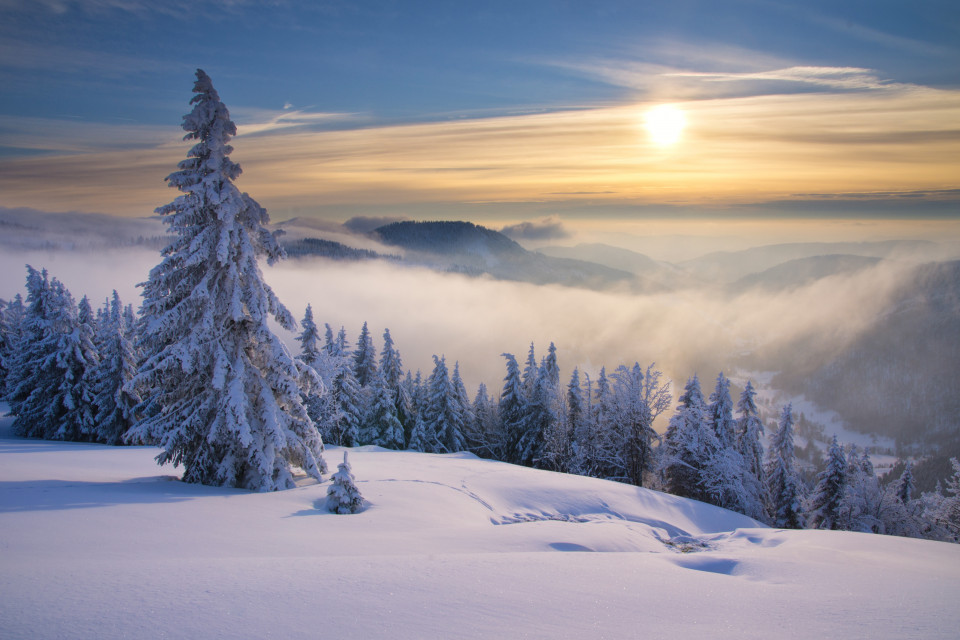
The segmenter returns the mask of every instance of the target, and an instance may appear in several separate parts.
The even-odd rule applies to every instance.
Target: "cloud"
[[[346,221],[343,226],[356,233],[368,233],[382,226],[397,222],[409,220],[409,218],[402,216],[385,216],[381,217],[361,216],[355,216]]]
[[[500,231],[512,239],[517,240],[537,241],[569,238],[572,234],[564,226],[558,217],[552,216],[541,220],[523,222],[503,227]]]
[[[853,67],[794,66],[792,67],[765,71],[741,73],[721,72],[698,72],[682,71],[664,73],[666,77],[689,78],[698,78],[710,81],[723,82],[746,81],[772,81],[802,83],[835,89],[857,90],[874,89],[902,89],[912,86],[883,80],[873,70]]]
[[[651,206],[698,208],[710,216],[721,207],[789,199],[795,193],[839,193],[899,190],[917,192],[957,187],[955,160],[960,154],[959,91],[895,87],[880,91],[835,91],[686,101],[675,104],[686,111],[688,125],[682,142],[670,148],[657,147],[648,140],[641,120],[650,103],[462,120],[374,126],[346,116],[333,128],[313,126],[334,115],[277,112],[254,119],[254,136],[241,127],[232,158],[245,168],[238,184],[274,214],[299,215],[328,210],[349,211],[348,217],[409,215],[422,209],[461,211],[466,203],[475,203],[471,220],[495,211],[501,221],[555,212],[613,206],[629,211]],[[186,154],[188,143],[149,143],[155,128],[140,134],[144,142],[132,148],[96,147],[95,137],[64,124],[61,145],[71,153],[0,160],[0,204],[51,210],[74,209],[143,216],[173,198],[162,181]],[[856,72],[793,71],[796,78],[863,82]],[[54,147],[56,136],[18,137],[18,146]],[[535,214],[517,209],[539,205]],[[171,123],[171,137],[181,132]]]

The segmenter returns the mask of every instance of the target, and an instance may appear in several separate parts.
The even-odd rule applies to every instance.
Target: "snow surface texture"
[[[2,638],[586,638],[955,638],[960,621],[955,599],[960,587],[960,545],[845,532],[764,529],[746,517],[704,504],[617,483],[527,469],[462,454],[434,455],[367,448],[350,449],[350,460],[368,508],[352,516],[334,515],[324,508],[328,483],[305,478],[297,489],[265,494],[181,483],[153,461],[157,449],[13,439],[6,418],[0,431],[0,630]],[[343,450],[331,446],[325,455],[338,460]]]

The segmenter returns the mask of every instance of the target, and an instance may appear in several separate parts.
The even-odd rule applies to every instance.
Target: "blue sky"
[[[241,129],[233,156],[245,169],[242,186],[279,218],[301,215],[341,219],[360,214],[517,220],[545,217],[723,215],[958,217],[960,210],[960,6],[955,2],[705,2],[306,2],[62,0],[0,0],[0,206],[142,215],[172,198],[161,180],[187,151],[176,128],[186,110],[195,68],[206,69]],[[643,139],[642,116],[651,105],[678,104],[689,122],[683,139],[669,149],[656,148]]]

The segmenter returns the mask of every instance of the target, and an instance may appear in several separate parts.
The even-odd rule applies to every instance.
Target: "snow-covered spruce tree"
[[[63,390],[65,395],[65,403],[70,410],[64,418],[56,437],[60,439],[78,441],[95,441],[97,437],[97,407],[95,400],[97,393],[97,374],[100,367],[100,354],[95,344],[96,320],[87,296],[82,296],[77,309],[77,320],[73,331],[65,337],[58,357],[65,375]]]
[[[751,475],[755,479],[757,486],[762,487],[764,476],[763,464],[764,454],[762,443],[764,429],[755,400],[756,394],[751,382],[748,381],[738,401],[736,409],[738,416],[736,422],[736,447],[744,462],[745,472]],[[762,497],[762,491],[756,497]]]
[[[717,438],[720,448],[734,448],[736,440],[736,426],[733,416],[733,405],[729,389],[729,381],[721,371],[717,378],[715,390],[709,398],[708,411],[709,419]]]
[[[817,484],[809,501],[808,514],[808,525],[813,528],[831,529],[835,530],[842,528],[842,520],[841,516],[844,496],[847,484],[847,462],[842,448],[835,435],[829,448],[826,468],[818,475]]]
[[[326,506],[329,511],[339,514],[355,514],[363,508],[364,500],[357,487],[348,458],[347,451],[344,451],[344,461],[338,465],[338,471],[331,478],[331,482],[327,492]]]
[[[947,496],[940,502],[938,511],[934,516],[936,521],[946,532],[945,538],[954,542],[960,542],[960,462],[955,458],[950,459],[953,471],[953,475],[947,480],[946,487]]]
[[[451,382],[444,357],[433,356],[435,367],[426,384],[426,402],[423,421],[426,432],[427,444],[426,452],[447,453],[462,451],[466,448],[463,434],[464,418],[464,410]]]
[[[0,326],[2,326],[2,344],[0,344],[0,362],[2,362],[2,370],[0,374],[0,400],[5,399],[8,391],[7,386],[7,381],[14,356],[22,349],[24,322],[26,311],[21,294],[17,293],[13,299],[0,307]]]
[[[708,467],[719,447],[714,431],[707,418],[705,404],[698,377],[694,376],[687,382],[675,412],[671,418],[663,440],[663,449],[660,460],[662,481],[666,491],[675,495],[710,502],[710,496],[703,480]]]
[[[546,434],[552,430],[557,418],[554,408],[554,401],[555,389],[550,378],[550,373],[544,363],[539,369],[525,407],[526,414],[523,420],[525,427],[517,446],[517,460],[520,465],[544,468],[544,449]]]
[[[911,461],[907,461],[903,471],[897,483],[896,492],[896,496],[902,503],[907,504],[913,499],[914,486],[915,486],[913,475],[913,466]]]
[[[371,404],[370,409],[366,413],[364,431],[370,434],[370,443],[384,448],[397,450],[403,449],[405,445],[403,427],[398,418],[394,398],[394,392],[390,390],[380,372],[375,372],[369,384]]]
[[[301,391],[301,399],[311,420],[318,430],[322,428],[324,418],[329,410],[328,406],[329,394],[326,386],[329,382],[329,373],[328,368],[329,358],[320,345],[320,338],[318,329],[314,320],[312,306],[308,304],[301,324],[302,332],[295,338],[301,345],[301,353],[296,357],[298,361],[311,368],[317,375],[321,382],[308,391]]]
[[[507,371],[498,404],[498,414],[504,430],[504,437],[502,459],[507,462],[514,463],[519,462],[519,444],[526,429],[525,419],[526,415],[526,397],[524,393],[518,364],[514,355],[507,353],[501,354],[506,360]]]
[[[363,396],[362,389],[355,377],[349,357],[335,357],[333,378],[330,385],[330,407],[324,432],[333,444],[351,447],[360,445],[360,431],[363,421]]]
[[[354,374],[361,387],[366,387],[370,385],[377,370],[376,359],[376,350],[366,322],[364,322],[358,339],[357,346],[353,354],[353,362]]]
[[[403,428],[404,438],[401,448],[406,441],[406,436],[412,426],[413,421],[411,399],[406,386],[403,384],[404,378],[402,360],[399,352],[396,348],[388,327],[383,334],[384,345],[380,355],[379,366],[379,371],[387,388],[393,395],[395,406],[395,413]]]
[[[501,459],[502,454],[502,445],[503,435],[496,405],[489,396],[486,384],[480,383],[471,408],[472,423],[468,431],[465,435],[468,450],[483,458]]]
[[[80,322],[77,308],[70,293],[56,278],[50,279],[46,271],[39,272],[28,265],[27,288],[28,294],[19,351],[9,360],[8,397],[11,414],[15,416],[14,429],[20,436],[64,440],[91,440],[93,435],[92,376],[100,360],[93,344],[93,315],[87,302],[84,312],[84,323]]]
[[[840,511],[840,529],[869,533],[884,533],[883,514],[884,493],[876,476],[868,452],[864,451],[862,455],[856,445],[851,445],[846,454],[847,466],[846,485]]]
[[[793,424],[792,407],[789,403],[783,409],[768,454],[766,468],[769,503],[769,510],[775,527],[798,529],[803,528],[805,524],[801,505],[802,489],[795,465],[795,456],[793,438]]]
[[[101,359],[96,378],[96,395],[94,401],[97,407],[97,419],[96,434],[99,441],[113,445],[121,444],[123,435],[135,422],[135,409],[141,401],[130,383],[137,371],[137,360],[132,342],[126,332],[121,302],[118,293],[114,291],[100,325],[100,347]]]
[[[267,323],[271,317],[284,329],[293,330],[297,323],[263,280],[258,259],[264,256],[270,264],[284,255],[278,241],[265,227],[269,220],[266,210],[233,184],[242,169],[228,158],[233,149],[228,143],[237,130],[206,73],[197,69],[192,111],[184,117],[185,139],[197,142],[166,181],[183,193],[170,204],[156,209],[176,238],[162,251],[162,259],[142,286],[143,362],[133,382],[148,401],[142,404],[143,415],[124,438],[129,442],[155,441],[163,450],[157,462],[184,466],[183,481],[267,491],[293,487],[293,465],[319,480],[325,470],[322,440],[301,402],[300,391],[317,383],[312,370],[299,365]]]

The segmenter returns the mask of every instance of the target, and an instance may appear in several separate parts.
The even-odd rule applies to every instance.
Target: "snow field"
[[[0,438],[0,625],[3,638],[491,638],[612,638],[635,637],[722,638],[953,638],[960,622],[954,598],[960,587],[960,545],[842,532],[769,530],[741,515],[685,499],[620,484],[517,467],[464,454],[432,455],[364,447],[350,450],[350,462],[369,507],[356,515],[333,515],[323,509],[329,480],[281,492],[260,493],[183,484],[153,462],[157,450]],[[330,465],[343,457],[333,446],[325,453]]]

